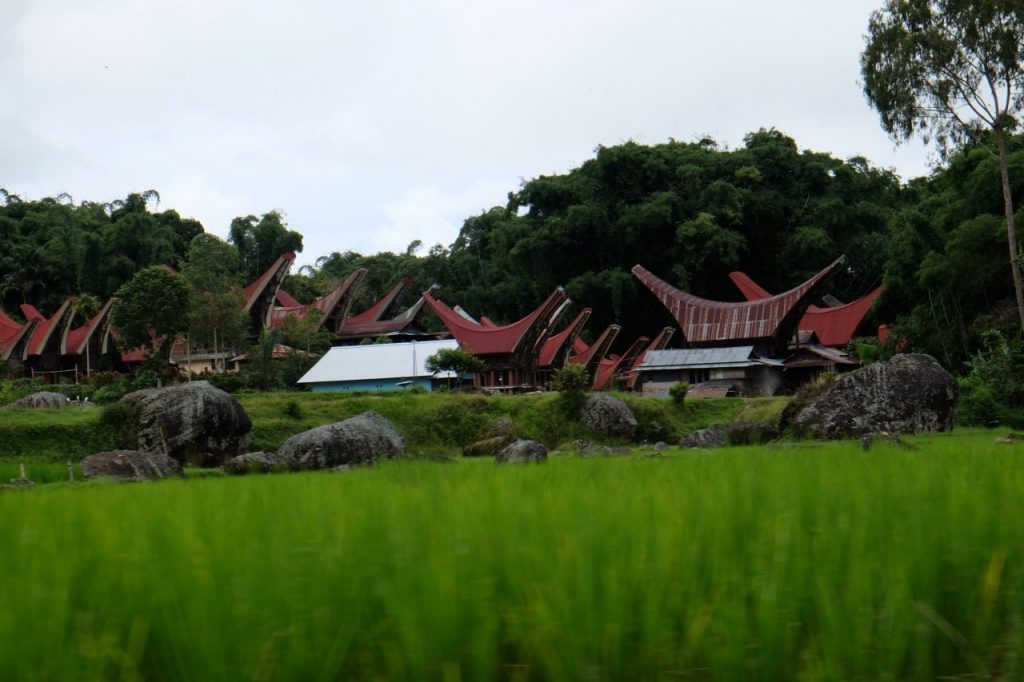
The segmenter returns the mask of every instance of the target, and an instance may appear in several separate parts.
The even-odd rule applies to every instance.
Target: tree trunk
[[[1024,289],[1019,258],[1019,245],[1016,236],[1014,214],[1014,207],[1008,171],[1008,156],[1004,131],[1000,128],[995,128],[998,151],[998,159],[1001,177],[1006,221],[1010,262],[1019,317],[1022,330],[1024,330]]]

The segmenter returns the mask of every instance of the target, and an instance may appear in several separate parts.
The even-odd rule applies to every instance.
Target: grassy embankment
[[[556,405],[557,394],[503,397],[457,394],[360,394],[254,393],[237,396],[254,423],[250,450],[275,449],[288,437],[303,430],[343,419],[368,410],[376,410],[395,423],[412,454],[434,453],[453,454],[484,435],[488,426],[500,416],[512,417],[525,436],[542,441],[552,448],[579,438],[595,438],[576,424],[564,418]],[[0,482],[7,481],[6,470],[18,463],[63,463],[69,458],[75,461],[88,454],[118,447],[118,430],[114,425],[104,423],[102,408],[58,410],[0,410]],[[726,420],[745,408],[744,400],[726,399],[695,402],[680,409],[667,400],[624,396],[636,410],[640,423],[640,439],[672,441],[698,428]]]
[[[883,443],[864,454],[856,443],[810,443],[612,458],[557,457],[541,466],[496,467],[487,459],[454,463],[396,462],[340,474],[311,473],[134,485],[66,484],[0,494],[0,668],[9,679],[457,679],[703,679],[932,679],[949,675],[1019,678],[1024,628],[1024,444],[995,446],[991,431],[913,439],[922,449],[913,453]]]

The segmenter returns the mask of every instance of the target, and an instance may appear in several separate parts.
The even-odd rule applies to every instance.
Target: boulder
[[[207,467],[221,466],[227,459],[244,453],[250,437],[251,421],[239,402],[231,395],[205,381],[195,381],[165,388],[140,390],[126,395],[122,400],[135,415],[128,427],[128,440],[136,449],[166,454],[181,463]]]
[[[481,456],[489,456],[495,454],[515,439],[507,436],[496,436],[478,441],[467,446],[463,450],[463,455],[468,457]]]
[[[729,444],[729,432],[727,426],[719,424],[706,428],[698,430],[691,434],[681,439],[679,445],[684,448],[698,448],[702,449],[723,447]]]
[[[547,448],[537,441],[522,439],[514,441],[506,446],[495,455],[495,463],[499,464],[510,463],[521,463],[542,462],[547,459]]]
[[[287,465],[274,453],[262,451],[258,451],[236,456],[226,462],[223,466],[225,472],[232,475],[242,475],[252,473],[267,473],[284,469]]]
[[[952,430],[958,396],[958,386],[954,378],[931,356],[920,354],[901,354],[884,363],[876,363],[842,376],[809,405],[801,410],[794,419],[793,426],[797,433],[823,439],[835,439],[881,433],[902,434]]]
[[[64,408],[69,406],[70,402],[68,397],[60,393],[48,391],[40,391],[24,397],[10,404],[9,407],[37,409],[41,409]]]
[[[338,466],[371,463],[382,457],[392,457],[400,453],[404,446],[403,440],[389,421],[377,412],[369,411],[345,420],[299,433],[286,440],[276,454],[291,470],[330,469]]]
[[[117,450],[94,454],[84,458],[81,463],[83,474],[86,479],[93,479],[99,477],[111,478],[123,482],[133,482],[185,476],[183,469],[177,461],[163,454],[133,450]]]
[[[580,414],[580,423],[587,429],[603,434],[625,439],[631,439],[635,436],[638,424],[635,416],[630,408],[621,400],[605,393],[594,393],[587,398]]]

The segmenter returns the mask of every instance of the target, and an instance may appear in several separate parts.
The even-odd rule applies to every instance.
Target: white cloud
[[[925,172],[925,147],[893,149],[857,86],[859,53],[868,16],[878,0],[825,3],[815,0],[768,3],[752,0],[699,3],[670,0],[524,0],[513,5],[489,1],[403,0],[387,2],[188,0],[172,3],[140,0],[9,0],[0,29],[0,124],[0,185],[33,198],[68,191],[77,199],[106,200],[151,187],[161,191],[165,203],[223,236],[232,217],[283,208],[292,227],[306,235],[305,261],[335,250],[403,249],[412,239],[449,244],[465,218],[497,204],[525,178],[569,170],[589,158],[594,148],[631,139],[651,143],[710,134],[731,147],[759,127],[777,127],[805,147],[846,157],[860,154],[907,177]]]

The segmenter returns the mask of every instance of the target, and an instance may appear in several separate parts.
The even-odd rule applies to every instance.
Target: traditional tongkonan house
[[[108,300],[94,316],[83,325],[74,329],[65,327],[60,344],[61,362],[63,369],[74,369],[87,376],[100,367],[100,360],[114,350],[110,335],[110,312],[117,299]]]
[[[536,387],[540,352],[551,331],[560,307],[567,298],[563,289],[559,287],[535,310],[517,322],[502,326],[490,326],[470,321],[436,298],[428,291],[423,293],[424,301],[438,316],[462,349],[476,356],[487,364],[487,369],[474,375],[474,386],[495,390],[529,388]]]
[[[441,334],[427,331],[423,326],[420,319],[425,307],[425,302],[422,296],[411,306],[400,314],[396,314],[402,296],[412,283],[412,278],[406,277],[401,280],[383,297],[364,312],[348,317],[337,333],[337,345],[351,345],[360,343],[367,339],[374,339],[385,337],[394,342],[437,340]]]
[[[665,326],[655,338],[635,359],[630,367],[622,372],[624,383],[624,387],[628,390],[635,390],[639,374],[637,370],[648,353],[652,351],[657,351],[665,349],[673,336],[675,332],[675,328],[670,326]]]
[[[608,354],[621,329],[620,325],[612,324],[605,329],[594,343],[588,346],[578,337],[574,343],[575,348],[580,351],[568,359],[570,363],[582,365],[590,378],[592,387],[596,384],[599,367]]]
[[[852,302],[831,307],[821,307],[810,304],[799,321],[797,329],[801,331],[807,330],[814,332],[820,345],[836,348],[845,347],[855,335],[876,335],[861,328],[867,314],[882,291],[882,287],[878,287],[864,296]],[[744,273],[737,271],[730,273],[729,277],[748,301],[755,301],[770,298],[770,294]]]
[[[0,361],[7,363],[17,363],[22,361],[25,348],[31,338],[31,332],[37,323],[36,319],[30,319],[23,324],[11,319],[4,311],[0,310]]]
[[[317,327],[313,331],[318,331],[325,327],[333,333],[341,329],[349,313],[353,300],[357,295],[368,272],[365,268],[358,268],[325,295],[308,304],[300,304],[292,306],[276,306],[271,310],[269,328],[276,328],[284,325],[290,316],[301,321],[307,319],[313,310],[318,310]],[[275,292],[275,297],[279,299],[279,292]]]
[[[279,256],[271,266],[261,274],[259,278],[244,288],[244,311],[250,315],[250,333],[254,338],[259,336],[262,331],[270,328],[274,304],[277,299],[281,284],[288,272],[296,256],[293,252],[285,252]]]
[[[554,371],[565,367],[573,350],[573,346],[582,330],[592,313],[592,309],[584,308],[565,329],[549,336],[542,347],[539,357],[538,376],[538,384],[550,388]]]
[[[21,312],[25,318],[36,322],[28,342],[23,352],[23,359],[34,375],[41,373],[58,373],[61,368],[61,343],[64,330],[71,316],[71,299],[66,299],[52,317],[46,318],[31,304],[21,304]]]
[[[673,287],[637,264],[632,271],[657,297],[677,322],[687,348],[733,348],[734,353],[704,355],[695,353],[683,354],[664,367],[683,376],[696,372],[695,377],[721,375],[721,380],[737,381],[735,389],[753,394],[771,394],[783,381],[781,374],[784,357],[799,328],[799,324],[810,304],[827,282],[846,262],[845,257],[840,257],[809,280],[782,294],[745,302],[722,302],[703,299]],[[642,375],[652,376],[653,366],[669,359],[650,352],[638,369]],[[755,366],[762,367],[757,376],[747,376]],[[731,376],[742,369],[745,377]],[[720,361],[724,363],[721,368],[709,365]]]
[[[743,302],[722,302],[703,299],[673,287],[638,264],[632,270],[634,275],[654,293],[677,322],[685,344],[690,347],[702,347],[752,345],[759,350],[772,354],[784,353],[811,301],[828,281],[846,262],[845,257],[841,257],[810,279],[789,291],[768,298]]]

